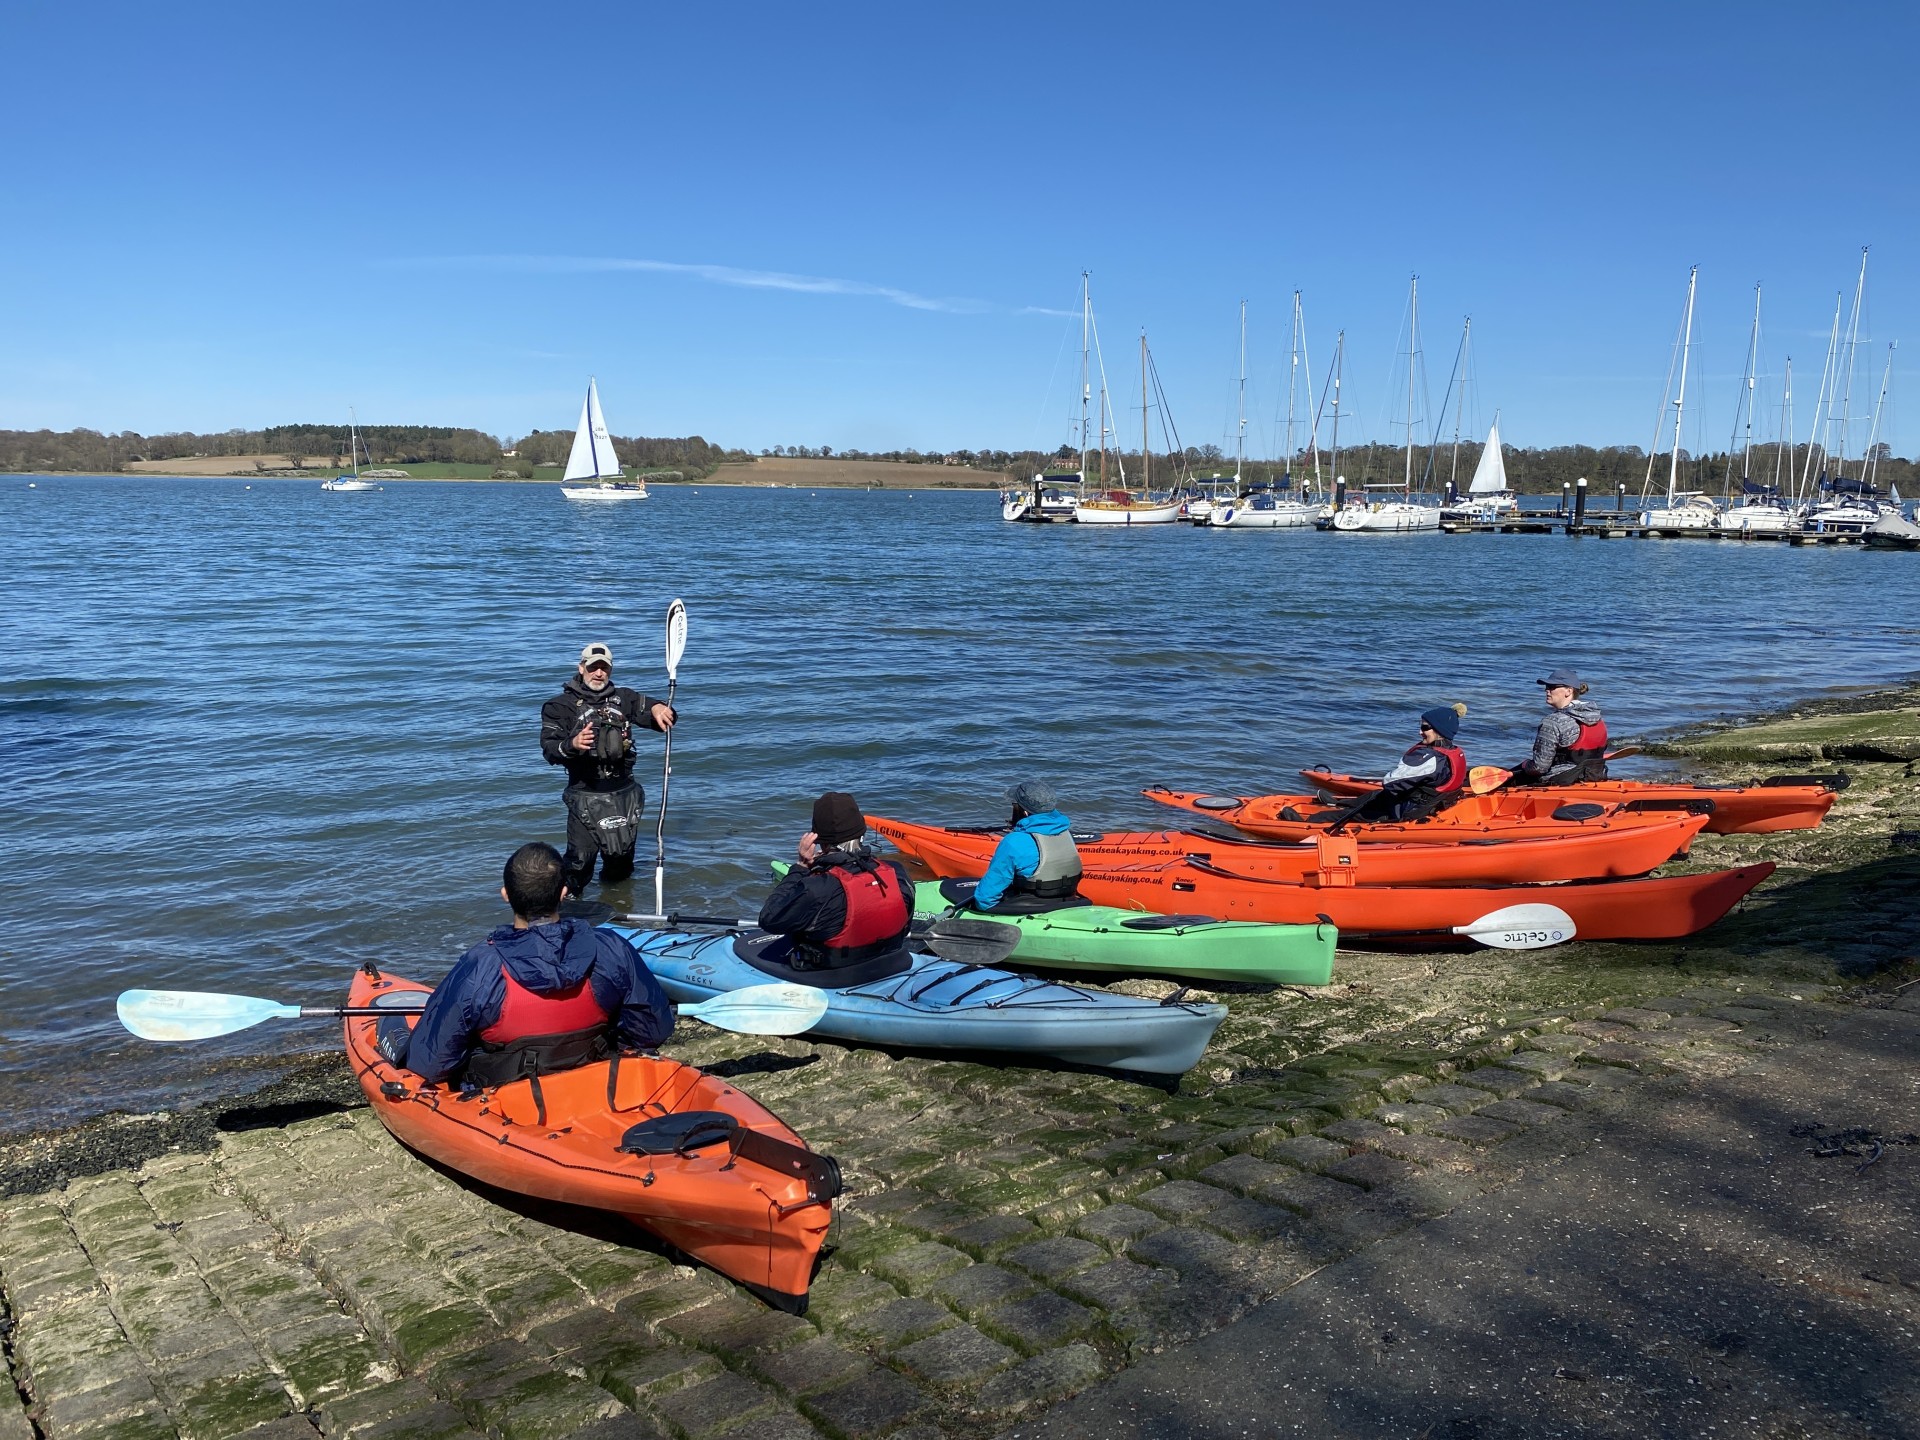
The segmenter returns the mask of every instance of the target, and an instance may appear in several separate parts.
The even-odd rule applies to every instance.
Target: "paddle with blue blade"
[[[119,1021],[132,1034],[151,1041],[174,1042],[207,1039],[240,1031],[274,1019],[323,1019],[400,1014],[423,1007],[427,996],[420,994],[418,1006],[391,1004],[369,1007],[305,1007],[245,995],[136,989],[122,992],[116,1005]],[[793,984],[772,983],[747,987],[698,1003],[678,1006],[678,1015],[739,1033],[775,1036],[800,1034],[812,1027],[825,1013],[828,1001],[823,991]]]

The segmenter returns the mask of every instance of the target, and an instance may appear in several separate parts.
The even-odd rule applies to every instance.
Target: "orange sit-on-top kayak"
[[[1700,874],[1588,881],[1546,885],[1320,885],[1265,878],[1237,869],[1233,854],[1127,864],[1094,862],[1083,852],[1079,893],[1094,903],[1168,914],[1204,914],[1222,919],[1303,924],[1326,919],[1337,926],[1343,939],[1366,936],[1383,939],[1448,934],[1511,906],[1544,901],[1562,910],[1574,922],[1576,939],[1655,940],[1690,935],[1717,921],[1776,868],[1771,862]],[[868,824],[937,875],[971,878],[983,874],[994,847],[992,833],[910,826],[869,815]]]
[[[1817,827],[1851,779],[1842,772],[1830,775],[1776,776],[1745,785],[1710,785],[1631,780],[1613,780],[1556,786],[1533,793],[1560,797],[1562,803],[1584,801],[1612,804],[1712,801],[1713,807],[1705,829],[1711,833],[1761,833]],[[1381,780],[1315,768],[1298,771],[1302,778],[1326,794],[1344,801],[1364,797],[1378,789]]]
[[[1571,799],[1556,789],[1503,790],[1484,795],[1463,794],[1430,816],[1412,821],[1361,821],[1350,816],[1356,801],[1327,802],[1313,795],[1221,796],[1154,786],[1142,792],[1149,800],[1216,820],[1262,840],[1292,842],[1330,833],[1348,834],[1365,845],[1387,842],[1452,845],[1479,838],[1565,835],[1624,824],[1644,823],[1647,817],[1710,813],[1714,801],[1647,801],[1609,804]]]
[[[1083,865],[1097,868],[1191,858],[1220,865],[1241,874],[1314,886],[1539,883],[1642,875],[1687,852],[1707,817],[1686,812],[1618,816],[1590,825],[1570,827],[1570,833],[1474,836],[1458,844],[1372,842],[1362,845],[1349,835],[1320,835],[1302,842],[1282,843],[1186,831],[1073,832]],[[989,856],[1006,830],[994,828],[952,830],[868,815],[868,826],[929,866],[967,864]]]
[[[430,987],[363,969],[350,987],[350,1007],[393,1007],[393,1016],[352,1016],[345,1021],[346,1050],[375,1113],[398,1141],[455,1171],[501,1190],[618,1213],[786,1311],[803,1313],[818,1251],[829,1229],[831,1202],[842,1186],[833,1158],[816,1154],[776,1116],[726,1082],[675,1060],[638,1054],[468,1093],[432,1085],[386,1061],[377,1045],[379,1026],[408,1025]]]

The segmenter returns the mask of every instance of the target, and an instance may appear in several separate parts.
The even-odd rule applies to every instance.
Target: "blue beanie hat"
[[[1422,723],[1431,728],[1449,743],[1453,742],[1467,708],[1462,703],[1450,706],[1436,707],[1422,713],[1419,718]]]

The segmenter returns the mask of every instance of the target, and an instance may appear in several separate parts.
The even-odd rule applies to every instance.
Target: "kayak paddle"
[[[1512,779],[1513,771],[1489,765],[1472,767],[1469,771],[1469,791],[1477,796],[1487,794],[1503,787]],[[1606,753],[1604,758],[1609,761],[1629,757],[1640,753],[1639,747],[1629,747]]]
[[[323,1019],[415,1013],[426,1003],[422,992],[419,1005],[305,1007],[242,995],[136,989],[122,992],[116,1005],[119,1020],[130,1033],[147,1040],[173,1042],[211,1038],[250,1028],[271,1019]],[[822,991],[792,984],[771,983],[747,987],[703,1002],[677,1007],[680,1017],[699,1019],[717,1028],[760,1035],[793,1035],[811,1028],[824,1014],[828,1004]]]
[[[959,963],[991,967],[1009,958],[1023,936],[1019,928],[1002,922],[944,917],[925,924],[916,921],[908,938],[938,957]],[[676,914],[628,914],[614,917],[621,922],[670,928],[715,926],[729,929],[754,930],[759,928],[757,919]]]
[[[1470,767],[1468,774],[1468,790],[1475,795],[1483,795],[1491,793],[1505,786],[1513,776],[1513,771],[1490,765]]]
[[[1576,939],[1577,931],[1573,918],[1559,907],[1543,903],[1526,903],[1505,907],[1482,916],[1467,925],[1450,927],[1450,933],[1465,936],[1488,947],[1514,950],[1544,948]]]
[[[666,622],[665,657],[669,683],[667,706],[671,712],[677,684],[677,667],[685,648],[687,628],[686,606],[676,597],[670,604]],[[664,828],[671,772],[672,728],[666,731],[663,758],[663,776],[657,821],[655,879],[656,910],[664,910]]]

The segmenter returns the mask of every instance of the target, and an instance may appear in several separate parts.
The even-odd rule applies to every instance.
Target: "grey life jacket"
[[[1049,899],[1067,898],[1076,894],[1083,867],[1076,846],[1070,833],[1063,832],[1054,834],[1030,832],[1039,849],[1039,860],[1033,876],[1016,875],[1008,888],[1008,893],[1024,894]]]

